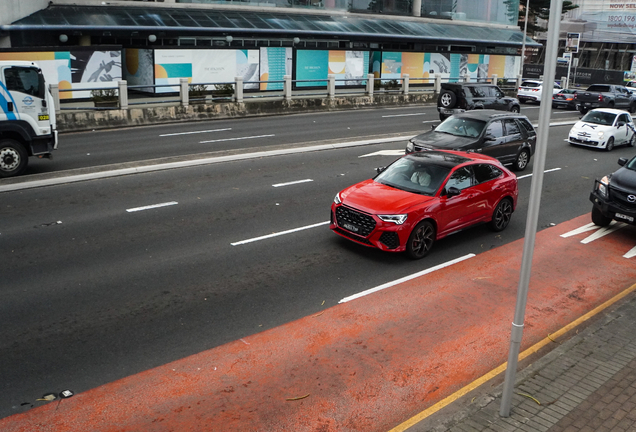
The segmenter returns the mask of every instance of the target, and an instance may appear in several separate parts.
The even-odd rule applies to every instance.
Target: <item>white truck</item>
[[[18,175],[24,172],[27,166],[29,156],[52,159],[52,150],[57,148],[57,133],[55,121],[55,109],[53,103],[53,98],[40,68],[34,62],[22,61],[0,61],[0,178]]]

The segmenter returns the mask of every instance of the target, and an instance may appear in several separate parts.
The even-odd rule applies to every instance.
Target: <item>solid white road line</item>
[[[452,265],[470,258],[471,258],[477,255],[473,254],[469,254],[464,256],[430,268],[426,270],[410,275],[405,277],[376,287],[351,296],[345,298],[339,301],[339,303],[344,303],[367,295],[393,286],[427,274],[435,271]]]
[[[188,160],[184,161],[160,163],[153,165],[123,168],[107,171],[70,175],[60,177],[9,184],[0,184],[0,193],[11,191],[29,189],[46,186],[58,185],[91,180],[101,179],[173,169],[200,166],[224,162],[257,159],[268,157],[303,153],[316,151],[336,149],[378,144],[408,140],[416,135],[402,136],[327,144],[278,150],[271,150],[259,152]],[[558,124],[550,124],[553,126]]]
[[[151,209],[157,208],[174,205],[178,205],[178,202],[172,202],[162,203],[158,204],[141,207],[133,208],[125,210],[128,212],[134,212]]]
[[[313,179],[305,179],[303,180],[294,181],[292,182],[282,183],[271,185],[274,187],[279,187],[297,184],[309,182],[313,182]]]
[[[546,173],[561,170],[561,168],[556,168],[552,169],[546,170],[543,172]],[[534,174],[531,174],[533,173],[525,175],[518,177],[517,178],[517,179],[528,178],[526,177],[530,177]]]
[[[179,133],[176,133],[164,134],[158,136],[160,137],[176,136],[181,135],[195,134],[206,133],[214,132],[227,131],[232,130],[232,128],[224,128],[222,129],[209,130],[199,131],[195,131]]]
[[[382,118],[398,117],[413,116],[417,116],[426,115],[426,113],[412,113],[410,114],[389,115],[383,115]]]
[[[396,150],[383,150],[376,152],[358,156],[360,158],[372,156],[400,156],[405,154],[405,153],[404,149],[400,149]]]
[[[262,240],[292,233],[304,230],[309,229],[328,224],[331,222],[330,221],[323,222],[307,226],[285,231],[254,238],[232,243],[230,244],[233,246],[241,245]]]
[[[260,138],[271,137],[275,136],[273,133],[269,135],[252,136],[246,137],[240,137],[223,139],[200,141],[200,143],[210,143],[226,141],[232,141],[250,139]]]
[[[622,256],[625,258],[629,258],[636,257],[636,247],[634,247],[624,255]]]

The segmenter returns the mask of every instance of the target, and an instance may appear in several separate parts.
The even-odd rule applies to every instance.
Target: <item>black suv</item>
[[[618,163],[621,167],[615,172],[604,177],[600,180],[595,180],[594,189],[590,195],[590,199],[594,204],[591,215],[592,222],[599,226],[607,226],[613,220],[636,225],[636,156],[629,160],[626,158],[619,158]]]
[[[508,111],[516,113],[520,113],[520,107],[519,100],[513,97],[507,97],[499,87],[493,84],[473,83],[445,83],[441,85],[441,90],[437,102],[440,120],[444,120],[451,115],[468,110],[483,109],[492,109],[502,111]]]
[[[536,141],[536,131],[526,116],[514,113],[503,113],[492,110],[476,110],[453,115],[431,130],[412,138],[407,145],[406,153],[436,149],[455,150],[482,153],[497,158],[504,164],[512,164],[514,170],[522,171],[526,168],[535,149]]]

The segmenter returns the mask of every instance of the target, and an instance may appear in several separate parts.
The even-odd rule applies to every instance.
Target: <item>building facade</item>
[[[383,80],[397,80],[408,74],[415,85],[429,83],[437,74],[450,81],[468,77],[478,79],[496,75],[500,78],[515,78],[520,72],[520,54],[525,37],[517,26],[519,0],[252,0],[245,1],[187,0],[144,1],[59,0],[48,2],[37,0],[2,0],[0,11],[0,59],[31,59],[46,64],[45,71],[65,89],[91,85],[110,86],[112,81],[123,78],[137,85],[168,86],[185,77],[192,83],[224,82],[242,76],[248,89],[279,90],[283,76],[292,75],[295,87],[324,85],[328,74],[336,74],[339,86],[364,85],[369,72]],[[154,92],[171,91],[172,87],[154,87]],[[525,46],[538,46],[536,42],[525,38]]]

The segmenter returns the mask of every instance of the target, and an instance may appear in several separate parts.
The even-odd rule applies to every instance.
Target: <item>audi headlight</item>
[[[602,131],[600,131],[597,133],[599,138],[603,138],[604,134],[604,132]]]
[[[597,189],[600,195],[606,198],[608,197],[609,177],[610,176],[604,176],[600,181],[598,184]]]
[[[340,204],[342,202],[340,197],[340,193],[337,193],[334,198],[334,200],[333,200],[335,204]]]
[[[413,142],[409,141],[407,144],[406,149],[408,153],[410,153],[414,152],[414,146]]]
[[[400,214],[396,215],[378,215],[378,218],[385,222],[391,222],[397,224],[395,225],[400,225],[404,223],[405,222],[407,218],[407,214]]]

